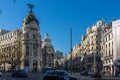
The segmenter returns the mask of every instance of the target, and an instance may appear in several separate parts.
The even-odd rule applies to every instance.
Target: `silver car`
[[[43,80],[77,80],[77,78],[68,74],[67,71],[63,70],[51,70],[47,71],[44,75]]]

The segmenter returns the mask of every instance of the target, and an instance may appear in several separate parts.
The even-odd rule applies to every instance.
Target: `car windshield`
[[[57,72],[53,71],[48,71],[47,74],[50,75],[57,75]]]

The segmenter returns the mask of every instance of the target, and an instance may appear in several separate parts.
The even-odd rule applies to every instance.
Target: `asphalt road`
[[[26,78],[13,78],[11,77],[11,73],[3,73],[1,78],[0,76],[0,80],[42,80],[43,78],[43,74],[37,73],[28,73],[28,77]]]
[[[28,77],[26,78],[13,78],[11,77],[11,73],[3,73],[2,77],[0,77],[0,80],[43,80],[43,74],[37,73],[28,73]],[[95,78],[97,79],[91,78],[88,76],[81,76],[78,74],[73,75],[79,78],[77,79],[80,80],[120,80],[120,78],[116,77],[104,77],[100,79]]]

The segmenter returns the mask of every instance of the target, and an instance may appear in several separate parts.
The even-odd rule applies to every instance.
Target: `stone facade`
[[[98,21],[97,23],[92,26],[92,27],[87,29],[87,33],[86,36],[82,36],[81,47],[80,45],[81,48],[80,49],[82,56],[83,57],[81,62],[84,67],[88,70],[94,67],[93,66],[95,67],[93,68],[97,67],[98,67],[98,63],[101,64],[100,57],[100,44],[101,32],[101,28],[104,24],[104,22],[102,21]]]
[[[22,30],[16,30],[12,32],[8,32],[7,30],[1,31],[0,40],[1,40],[0,45],[1,54],[4,53],[5,53],[7,56],[8,54],[7,59],[12,58],[13,58],[13,59],[9,61],[10,60],[3,60],[7,62],[4,64],[8,64],[9,65],[8,67],[6,66],[5,68],[13,68],[12,64],[13,65],[16,66],[16,64],[18,68],[25,69],[31,71],[36,71],[40,70],[41,54],[42,54],[41,51],[41,44],[42,46],[40,31],[39,23],[35,17],[33,12],[31,11],[30,11],[23,21]],[[18,62],[13,62],[16,60]]]
[[[46,34],[45,38],[42,45],[42,41],[40,32],[40,28],[39,23],[36,17],[35,17],[33,12],[31,8],[30,9],[30,10],[24,20],[23,19],[22,29],[15,30],[12,32],[11,32],[7,30],[0,29],[0,70],[4,70],[6,71],[15,68],[19,68],[27,70],[25,71],[30,71],[34,72],[39,71],[44,67],[54,67],[54,52],[55,54],[54,48],[51,43],[51,41],[48,34]],[[47,52],[44,52],[45,48]]]
[[[0,70],[7,70],[11,68],[11,66],[16,65],[20,67],[20,65],[22,62],[21,60],[20,62],[20,56],[23,56],[19,54],[21,53],[21,45],[20,40],[21,34],[21,30],[15,30],[12,32],[5,30],[1,30],[1,32],[5,32],[1,34],[0,37]],[[17,63],[19,62],[20,64]]]
[[[114,68],[114,72],[116,76],[117,74],[117,77],[119,72],[120,74],[120,19],[118,20],[116,20],[112,22],[112,26],[113,36],[113,61],[114,67],[113,65]]]
[[[112,24],[110,21],[110,23],[105,25],[105,26],[102,27],[101,36],[101,57],[103,70],[107,76],[108,74],[111,75],[113,74],[113,37],[112,28]]]
[[[69,57],[67,62],[68,66],[71,65],[71,53],[72,55],[72,66],[73,70],[79,70],[85,68],[87,70],[93,69],[96,70],[100,71],[101,69],[102,68],[97,68],[101,66],[101,57],[100,48],[101,36],[101,32],[102,26],[106,25],[105,24],[104,21],[101,20],[99,21],[90,28],[88,28],[86,32],[87,34],[82,36],[82,38],[81,43],[80,43],[76,45],[75,46],[70,54],[68,55]],[[99,62],[99,66],[98,64]]]
[[[51,43],[51,38],[50,40],[48,33],[47,35],[46,33],[45,38],[43,41],[42,52],[42,65],[43,69],[45,66],[46,68],[49,67],[54,68],[54,57],[55,51],[53,45]]]
[[[62,69],[64,66],[64,61],[63,52],[61,52],[57,50],[56,52],[55,50],[54,59],[54,67],[57,69]]]
[[[21,39],[22,53],[20,53],[25,55],[22,57],[22,60],[24,60],[24,63],[20,65],[24,65],[25,70],[26,69],[29,69],[31,71],[36,71],[40,70],[41,66],[40,65],[42,52],[41,51],[41,46],[42,44],[41,39],[40,28],[39,23],[35,16],[34,15],[34,14],[31,10],[25,18],[23,22],[22,29],[22,35]]]
[[[81,43],[76,45],[75,46],[72,52],[66,56],[66,63],[67,67],[71,66],[71,53],[72,55],[72,65],[73,67],[77,66],[76,64],[80,65],[79,66],[79,70],[84,68],[84,69],[88,70],[93,69],[99,71],[103,71],[105,76],[111,76],[118,75],[118,74],[120,71],[120,54],[119,56],[120,48],[119,50],[120,42],[119,44],[120,38],[119,40],[120,36],[119,32],[120,30],[120,20],[116,20],[111,22],[107,24],[102,20],[100,21],[99,21],[94,25],[90,28],[87,29],[87,34],[84,36],[83,34],[82,38]]]

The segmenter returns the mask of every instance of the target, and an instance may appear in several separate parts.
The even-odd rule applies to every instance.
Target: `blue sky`
[[[120,17],[120,0],[16,0],[16,2],[13,1],[15,0],[0,0],[0,8],[2,11],[2,13],[0,15],[0,28],[9,30],[13,31],[15,29],[21,29],[22,27],[22,22],[25,17],[29,11],[29,10],[26,4],[28,3],[36,5],[35,6],[35,8],[33,10],[35,15],[40,23],[40,29],[42,37],[42,39],[44,38],[44,34],[47,33],[49,34],[51,39],[52,39],[52,43],[55,49],[55,50],[59,50],[65,53],[68,53],[70,50],[70,28],[72,28],[73,34],[73,44],[71,45],[75,46],[76,44],[81,42],[81,36],[86,34],[86,31],[87,27],[91,27],[94,24],[99,20],[104,19],[105,22],[107,23],[111,21],[115,18],[119,19]]]

